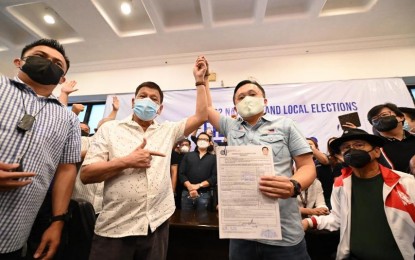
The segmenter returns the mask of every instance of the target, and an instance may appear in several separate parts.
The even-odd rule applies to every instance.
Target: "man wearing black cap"
[[[385,141],[382,151],[392,168],[396,170],[409,173],[409,161],[415,154],[415,136],[404,129],[405,119],[404,115],[395,104],[389,103],[384,103],[371,108],[367,115],[368,120],[379,133],[381,138]]]
[[[340,230],[340,242],[338,247],[336,259],[414,259],[415,250],[413,245],[415,234],[415,207],[414,203],[415,195],[415,180],[413,176],[387,168],[378,163],[377,159],[381,154],[380,148],[384,143],[383,138],[368,133],[360,129],[347,129],[341,137],[331,142],[330,147],[343,156],[345,162],[350,166],[342,170],[342,175],[336,179],[331,198],[332,210],[330,214],[326,216],[311,217],[302,221],[305,231],[309,228],[326,229],[331,231]]]

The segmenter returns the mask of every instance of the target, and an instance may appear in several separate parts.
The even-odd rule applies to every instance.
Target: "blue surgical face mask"
[[[411,128],[406,120],[405,120],[403,125],[403,129],[406,131],[410,132]]]
[[[149,98],[145,98],[141,99],[136,99],[134,105],[134,114],[139,118],[144,121],[150,121],[154,119],[157,115],[157,112],[160,106]]]

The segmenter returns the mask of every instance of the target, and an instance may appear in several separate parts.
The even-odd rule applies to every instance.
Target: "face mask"
[[[377,120],[378,121],[373,122],[373,127],[374,125],[375,129],[381,132],[386,132],[391,130],[397,127],[398,123],[398,122],[395,116],[388,116],[386,117],[382,117]]]
[[[32,80],[40,84],[45,85],[57,85],[65,72],[58,66],[48,59],[42,57],[34,56],[28,56],[25,61],[25,64],[20,69],[27,74]]]
[[[189,152],[190,148],[187,146],[184,146],[180,147],[180,149],[181,153],[185,153]]]
[[[403,125],[403,129],[406,131],[410,132],[411,128],[407,122],[406,120]]]
[[[252,116],[264,111],[265,104],[264,103],[264,98],[258,97],[246,96],[243,100],[236,105],[237,111],[240,116],[244,118]]]
[[[209,142],[202,140],[201,140],[197,142],[197,145],[198,147],[203,149],[209,147]]]
[[[143,99],[139,99],[135,100],[134,107],[134,114],[139,118],[144,121],[148,121],[152,120],[157,116],[157,112],[160,106],[149,98],[145,98]]]
[[[361,150],[351,149],[347,151],[346,151],[343,156],[344,158],[344,162],[348,165],[355,168],[362,168],[371,162],[371,157],[367,151]]]

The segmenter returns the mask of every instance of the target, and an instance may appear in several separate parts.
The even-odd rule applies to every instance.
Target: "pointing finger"
[[[163,153],[154,151],[148,151],[150,154],[151,155],[163,157],[167,156]]]

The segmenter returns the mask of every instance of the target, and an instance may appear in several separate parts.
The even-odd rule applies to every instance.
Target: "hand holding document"
[[[278,240],[282,239],[281,230],[279,208],[278,200],[264,195],[259,189],[259,185],[260,177],[267,175],[274,176],[274,171],[273,160],[271,147],[265,146],[218,146],[216,150],[218,173],[219,216],[220,238],[259,239],[263,239]]]

